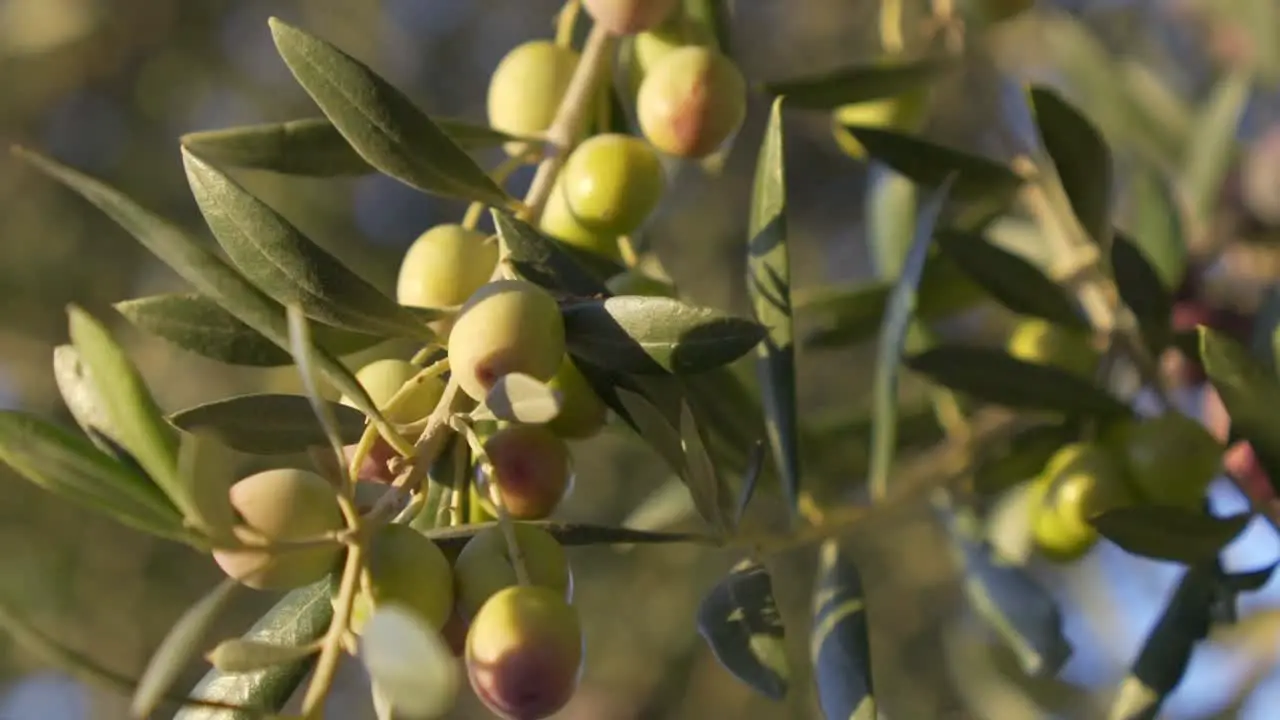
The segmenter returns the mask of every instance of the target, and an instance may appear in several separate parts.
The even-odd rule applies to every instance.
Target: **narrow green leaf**
[[[36,416],[16,411],[0,411],[0,459],[29,481],[52,493],[90,509],[105,513],[126,526],[169,539],[191,542],[193,538],[184,528],[182,516],[163,492],[146,477],[106,455],[83,437],[71,433]]]
[[[1110,211],[1113,188],[1113,170],[1110,150],[1101,135],[1088,119],[1053,89],[1042,86],[1031,87],[1030,95],[1037,125],[1046,150],[1052,160],[1075,215],[1089,236],[1101,247],[1107,248],[1112,230]]]
[[[980,495],[988,497],[997,495],[1040,474],[1051,457],[1064,445],[1080,436],[1078,430],[1072,422],[1052,425],[1036,425],[1019,432],[1004,442],[985,448],[975,469],[973,479],[974,491]]]
[[[944,386],[992,403],[1020,409],[1054,411],[1076,416],[1105,418],[1130,415],[1131,411],[1125,404],[1089,381],[1055,367],[1026,362],[1012,357],[999,349],[956,345],[940,345],[905,360],[907,366]]]
[[[842,553],[836,540],[827,540],[821,545],[813,602],[813,628],[811,634],[811,653],[820,705],[826,718],[848,718],[852,720],[875,720],[878,716],[874,694],[868,625],[862,577],[856,565]]]
[[[784,643],[785,631],[773,592],[771,578],[765,567],[749,559],[741,562],[703,598],[698,610],[697,619],[699,633],[709,645],[718,661],[738,679],[773,700],[782,700],[786,696],[790,674]]]
[[[892,283],[900,274],[914,236],[917,215],[919,188],[914,181],[882,163],[873,161],[869,164],[866,195],[864,205],[866,239],[876,277]]]
[[[1275,410],[1280,407],[1280,380],[1266,366],[1250,356],[1246,348],[1226,336],[1205,327],[1200,327],[1200,357],[1210,381],[1219,394],[1232,422],[1232,433],[1249,441],[1260,463],[1270,479],[1273,489],[1280,485],[1280,417]]]
[[[301,395],[275,394],[249,394],[214,401],[175,412],[168,418],[175,426],[187,432],[210,434],[232,449],[251,454],[283,454],[303,452],[312,447],[326,445],[328,441],[306,397]],[[342,439],[345,444],[358,442],[365,428],[365,415],[356,409],[335,403],[327,403],[338,422]]]
[[[182,146],[214,163],[224,166],[273,171],[283,174],[320,177],[361,175],[377,172],[352,147],[328,118],[318,117],[189,133],[179,138]],[[536,139],[519,138],[488,127],[457,120],[436,119],[436,125],[460,147],[473,150],[499,146],[512,141],[539,143]]]
[[[1140,556],[1191,564],[1210,560],[1245,529],[1251,518],[1249,512],[1225,517],[1216,517],[1200,510],[1181,507],[1142,504],[1111,509],[1090,518],[1089,522],[1105,537],[1127,551]]]
[[[1219,194],[1227,176],[1229,167],[1238,154],[1237,131],[1252,88],[1254,78],[1251,69],[1241,68],[1220,79],[1194,121],[1191,137],[1187,145],[1187,153],[1178,182],[1191,214],[1198,226],[1206,228],[1218,204]]]
[[[226,578],[217,587],[185,612],[174,625],[153,654],[140,679],[131,704],[131,711],[135,717],[146,717],[157,708],[172,685],[185,670],[188,662],[200,652],[214,623],[240,586],[234,579]]]
[[[1124,234],[1116,233],[1113,237],[1111,249],[1111,265],[1121,299],[1133,312],[1137,320],[1145,342],[1153,354],[1158,355],[1170,342],[1172,331],[1173,294],[1164,284],[1156,269],[1144,252]]]
[[[1166,289],[1172,291],[1177,289],[1186,274],[1188,249],[1183,219],[1183,208],[1178,202],[1168,182],[1154,170],[1138,169],[1131,175],[1130,184],[1132,215],[1129,238],[1142,249]]]
[[[719,540],[710,536],[696,533],[656,532],[609,526],[543,520],[539,521],[521,521],[537,526],[551,534],[561,545],[568,546],[661,544],[684,543],[707,545],[719,545]],[[436,528],[424,531],[446,554],[460,550],[476,534],[489,528],[497,527],[497,521],[460,526]]]
[[[1087,329],[1088,325],[1071,295],[1026,259],[995,245],[981,236],[952,231],[943,231],[938,234],[937,241],[939,249],[966,274],[1001,304],[1015,313],[1042,318],[1059,325]]]
[[[597,277],[577,258],[567,250],[565,245],[545,235],[530,225],[508,213],[494,210],[492,216],[503,246],[509,251],[509,260],[522,277],[549,290],[583,297],[606,296],[611,294],[602,280]]]
[[[292,356],[211,299],[203,295],[187,293],[155,295],[116,303],[114,307],[138,327],[190,352],[228,364],[255,367],[278,367],[293,364]],[[313,329],[313,341],[337,356],[366,350],[386,340],[383,336],[358,333],[322,325]]]
[[[801,474],[799,444],[797,429],[796,362],[793,331],[787,222],[782,97],[773,102],[768,129],[758,154],[748,231],[747,285],[757,320],[767,329],[767,335],[757,347],[758,368],[771,448],[781,477],[785,495],[793,512],[797,504]]]
[[[228,265],[179,228],[143,208],[123,194],[89,176],[28,150],[16,148],[14,154],[79,194],[110,217],[200,292],[285,351],[290,347],[284,309],[262,293]],[[316,348],[316,359],[329,381],[343,394],[349,398],[366,414],[382,422],[383,418],[353,374],[327,350]]]
[[[733,517],[733,527],[739,527],[753,497],[764,466],[764,455],[765,451],[763,442],[757,442],[752,445],[747,464],[747,469],[743,476],[739,492],[738,499]]]
[[[444,716],[453,708],[462,684],[460,668],[449,647],[437,631],[407,609],[393,604],[377,608],[361,630],[360,658],[369,674],[376,700],[395,716],[409,720],[433,720]]]
[[[314,662],[309,656],[294,662],[246,673],[229,674],[214,670],[205,675],[192,691],[192,697],[203,700],[224,702],[273,713],[280,711],[306,676]],[[243,640],[287,646],[303,646],[314,642],[326,632],[333,613],[332,598],[336,583],[332,577],[288,593],[243,636]],[[211,708],[187,708],[176,715],[173,720],[253,720],[254,714]]]
[[[246,278],[274,300],[285,305],[296,304],[310,317],[326,324],[368,334],[396,333],[429,340],[434,336],[417,314],[398,304],[301,233],[296,227],[219,170],[184,149],[183,158],[189,184],[202,213],[222,248]]]
[[[121,444],[118,433],[113,430],[110,413],[94,383],[88,368],[84,364],[74,346],[68,344],[55,347],[53,355],[54,378],[60,394],[73,418],[93,443],[105,452],[141,473],[145,472],[138,466],[137,462]]]
[[[356,152],[367,162],[383,173],[421,191],[514,209],[516,202],[500,187],[438,126],[415,106],[410,99],[364,64],[327,42],[272,17],[269,23],[277,49],[294,76]]]
[[[915,319],[918,286],[933,240],[936,224],[951,191],[953,180],[949,179],[923,199],[918,212],[912,242],[881,321],[872,389],[871,453],[868,480],[873,499],[881,500],[886,496],[893,460],[896,455],[899,371],[908,333]]]
[[[296,662],[316,653],[318,649],[315,645],[303,646],[288,646],[234,638],[222,642],[205,656],[212,666],[221,672],[238,674],[271,668],[275,666]]]
[[[768,94],[786,97],[788,105],[799,108],[822,110],[833,110],[843,105],[860,103],[895,96],[921,87],[935,80],[947,67],[935,59],[921,59],[880,63],[862,63],[836,69],[812,76],[764,83],[762,89]]]
[[[682,396],[678,427],[686,461],[687,481],[699,510],[708,509],[702,516],[720,533],[728,531],[731,514],[731,494],[708,453],[705,445],[704,430],[697,421],[687,401]]]
[[[711,308],[691,306],[675,299],[637,296],[619,296],[607,299],[575,302],[562,307],[567,343],[570,351],[602,366],[619,372],[649,374],[669,372],[679,374],[702,372],[732,362],[749,351],[765,337],[765,328],[753,321],[728,315]]]
[[[561,412],[563,399],[560,394],[545,383],[522,373],[510,373],[499,379],[486,396],[484,406],[499,420],[529,424],[543,424],[549,422]]]

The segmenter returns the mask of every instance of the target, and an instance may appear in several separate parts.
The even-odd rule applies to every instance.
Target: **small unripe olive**
[[[607,281],[606,285],[610,292],[616,295],[625,295],[676,298],[676,291],[672,285],[647,275],[635,269],[631,269],[616,275]]]
[[[1139,492],[1151,503],[1200,508],[1209,485],[1219,473],[1225,448],[1198,422],[1178,412],[1169,412],[1157,417],[1139,421],[1126,421],[1108,430],[1108,437],[1125,460],[1128,472]]]
[[[548,384],[552,389],[562,393],[562,404],[560,413],[546,426],[553,432],[563,438],[580,439],[592,436],[604,426],[607,416],[607,407],[567,353],[560,368]]]
[[[916,130],[924,118],[928,104],[928,89],[920,88],[896,96],[842,106],[834,111],[832,117],[833,134],[840,148],[851,157],[861,159],[866,157],[866,150],[853,133],[846,129],[845,124],[907,132]]]
[[[456,319],[448,340],[448,354],[451,372],[464,392],[477,401],[482,401],[497,380],[510,373],[520,372],[546,382],[558,371],[565,349],[565,330],[558,304],[546,290],[525,280],[499,280],[485,285],[464,304]]]
[[[270,542],[310,539],[343,528],[343,523],[333,487],[321,476],[302,469],[275,469],[254,474],[239,481],[230,488],[230,501],[242,523]],[[341,546],[334,544],[303,549],[219,550],[212,553],[216,562],[227,575],[252,588],[269,590],[294,588],[320,580],[330,572],[341,552]]]
[[[517,584],[518,579],[505,535],[499,526],[491,526],[477,533],[463,548],[454,564],[454,573],[456,593],[456,611],[464,622],[472,618],[484,603],[500,590]],[[564,549],[551,534],[539,527],[525,523],[515,522],[513,528],[531,584],[550,589],[567,601],[572,599],[573,579],[571,567]]]
[[[502,59],[491,77],[488,90],[487,105],[489,123],[494,129],[520,136],[536,136],[546,131],[553,121],[579,61],[579,53],[548,40],[533,40],[515,47]],[[522,143],[509,143],[505,146],[508,153],[515,155],[519,150]]]
[[[1088,337],[1082,333],[1037,318],[1021,320],[1015,327],[1006,344],[1006,350],[1012,356],[1026,362],[1056,367],[1085,378],[1092,378],[1097,368],[1100,356],[1090,343]]]
[[[356,372],[356,377],[375,404],[384,414],[390,422],[404,424],[415,422],[424,418],[433,411],[443,395],[445,387],[443,380],[437,376],[422,378],[393,412],[384,409],[404,384],[417,375],[421,369],[406,361],[398,359],[383,359],[371,362]],[[354,403],[344,395],[340,402],[354,407]]]
[[[686,46],[668,53],[650,68],[641,84],[637,99],[637,117],[644,135],[655,148],[670,155],[686,158],[702,158],[718,150],[740,127],[745,117],[746,105],[746,82],[732,60],[710,48],[697,46]]]
[[[499,716],[513,720],[540,720],[560,710],[573,696],[581,675],[584,640],[580,621],[575,610],[556,592],[536,586],[516,586],[501,591],[488,600],[473,620],[467,636],[466,663],[470,683],[481,701]]]
[[[656,207],[665,189],[665,174],[659,157],[649,144],[638,138],[618,133],[611,133],[594,136],[580,144],[568,158],[562,172],[562,193],[572,215],[586,229],[605,236],[630,235],[640,227]]]
[[[1104,511],[1132,504],[1137,500],[1136,494],[1129,485],[1121,463],[1106,446],[1096,443],[1071,443],[1058,450],[1045,465],[1033,495],[1033,533],[1038,548],[1049,558],[1061,561],[1073,560],[1085,554],[1098,540],[1098,532],[1089,521],[1090,517]]]
[[[570,484],[572,471],[569,451],[566,442],[545,426],[537,425],[510,425],[497,431],[483,444],[493,473],[482,478],[488,482],[490,502],[500,501],[512,518],[523,520],[543,519],[550,515],[566,494]]]
[[[490,278],[498,260],[498,244],[492,241],[483,233],[454,224],[445,224],[431,228],[418,237],[406,252],[400,267],[397,284],[397,299],[400,304],[419,307],[440,308],[459,306]]]
[[[378,530],[369,544],[366,577],[355,600],[351,622],[353,632],[360,633],[366,620],[381,606],[393,604],[412,612],[426,624],[438,630],[443,629],[454,604],[453,573],[447,558],[437,545],[420,532],[406,525],[390,524]]]
[[[541,216],[539,226],[544,233],[571,246],[617,261],[621,261],[621,253],[616,235],[599,233],[586,228],[574,215],[569,206],[565,196],[563,181],[564,177],[562,173],[557,179]]]
[[[626,35],[648,30],[658,25],[671,14],[676,4],[676,0],[583,0],[583,6],[598,24],[616,35]]]

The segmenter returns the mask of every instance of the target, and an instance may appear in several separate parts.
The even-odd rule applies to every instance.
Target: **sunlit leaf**
[[[1280,482],[1280,415],[1275,411],[1280,405],[1280,380],[1266,366],[1250,356],[1246,348],[1216,331],[1200,327],[1200,357],[1210,381],[1219,394],[1232,422],[1232,432],[1249,441],[1274,489]]]
[[[68,344],[55,347],[53,354],[54,379],[62,398],[73,418],[93,443],[108,454],[143,473],[137,462],[121,444],[117,433],[113,431],[110,413],[94,383],[88,368],[84,364],[74,346]]]
[[[813,603],[813,627],[811,635],[811,653],[819,700],[825,717],[830,719],[875,720],[878,716],[873,684],[868,622],[861,574],[851,560],[843,555],[837,542],[830,539],[821,545]]]
[[[311,447],[325,445],[327,440],[307,398],[300,395],[276,394],[250,394],[209,402],[173,413],[169,419],[176,426],[185,431],[211,434],[227,446],[242,452],[257,454],[282,454],[302,452]],[[365,427],[365,415],[348,406],[330,402],[330,410],[338,421],[344,443],[351,444],[359,441]]]
[[[1111,509],[1088,519],[1102,535],[1129,552],[1146,557],[1190,564],[1209,560],[1243,531],[1251,518],[1251,514],[1245,513],[1224,517],[1216,517],[1199,510],[1181,507],[1141,504]]]
[[[461,686],[461,673],[450,649],[438,632],[408,610],[392,604],[379,607],[367,621],[361,631],[360,658],[369,674],[374,690],[397,717],[413,720],[430,720],[444,716],[452,709]]]
[[[1050,87],[1031,87],[1030,95],[1042,141],[1053,162],[1076,217],[1090,237],[1101,247],[1107,248],[1111,234],[1110,204],[1114,184],[1111,153],[1104,139],[1085,116]]]
[[[185,670],[188,662],[202,651],[208,635],[222,611],[240,586],[234,579],[226,578],[216,588],[187,610],[177,621],[151,657],[132,698],[131,711],[135,717],[147,717],[163,701],[164,696]]]
[[[318,651],[317,646],[289,646],[235,638],[222,642],[205,656],[212,666],[221,672],[237,674],[266,669],[304,659]]]
[[[743,560],[703,598],[697,614],[698,629],[720,663],[740,680],[775,701],[784,698],[787,692],[790,673],[785,652],[784,640],[785,632],[773,593],[771,578],[766,568],[753,560]]]
[[[564,244],[545,235],[527,223],[507,213],[495,210],[492,214],[499,236],[509,253],[508,259],[522,277],[549,290],[585,297],[606,296],[610,294],[604,282],[590,271]]]
[[[858,103],[894,96],[921,87],[934,80],[943,72],[946,66],[934,59],[921,59],[878,63],[863,63],[836,69],[812,76],[764,83],[762,90],[769,94],[786,97],[788,106],[808,109],[831,110],[843,105]]]

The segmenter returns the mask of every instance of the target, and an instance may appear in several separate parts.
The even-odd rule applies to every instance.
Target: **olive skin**
[[[498,260],[498,244],[483,233],[454,224],[445,224],[431,228],[420,235],[406,252],[399,270],[396,295],[398,302],[403,305],[432,308],[447,308],[461,305],[490,278]]]
[[[552,389],[562,394],[562,406],[559,413],[546,427],[560,437],[570,439],[583,439],[593,436],[604,427],[607,417],[607,407],[594,390],[567,353],[558,371],[548,384]]]
[[[583,6],[595,21],[614,35],[628,35],[648,30],[658,25],[671,15],[676,4],[676,0],[583,0]]]
[[[499,280],[485,285],[470,298],[458,314],[448,340],[448,354],[451,371],[464,392],[477,401],[483,401],[495,382],[506,374],[520,372],[545,382],[551,379],[559,368],[565,349],[565,330],[558,304],[546,290],[524,280]]]
[[[563,172],[557,179],[539,221],[539,227],[542,232],[571,246],[620,262],[622,258],[617,236],[595,232],[584,226],[574,215],[565,196]]]
[[[579,61],[578,53],[569,48],[558,46],[553,41],[539,39],[526,42],[512,49],[500,62],[491,76],[487,96],[487,109],[489,124],[495,129],[517,136],[536,136],[546,131],[553,121]],[[512,142],[504,145],[506,152],[513,156],[522,152],[524,143]]]
[[[274,469],[251,475],[232,485],[229,492],[231,505],[239,515],[242,523],[269,541],[284,541],[308,539],[341,529],[344,525],[333,487],[320,475],[302,469]],[[293,550],[218,550],[213,552],[214,560],[227,575],[254,589],[267,590],[291,589],[318,581],[332,570],[341,553],[341,546],[335,545]]]
[[[631,94],[636,94],[649,70],[668,54],[685,46],[710,46],[715,40],[713,32],[705,25],[698,23],[681,23],[678,13],[673,13],[667,20],[656,27],[633,36],[631,44],[631,72],[629,78]]]
[[[1138,498],[1126,479],[1122,464],[1104,445],[1093,443],[1071,443],[1061,448],[1050,458],[1032,490],[1032,526],[1035,543],[1040,552],[1049,559],[1060,562],[1072,561],[1086,554],[1098,542],[1099,534],[1089,521],[1092,516],[1110,509],[1134,504]]]
[[[406,525],[390,524],[379,529],[369,544],[366,575],[355,600],[351,622],[353,632],[360,633],[364,623],[381,605],[394,604],[412,612],[423,622],[437,630],[444,628],[454,604],[453,572],[447,558],[437,545],[420,532]]]
[[[584,640],[580,621],[575,610],[556,592],[536,586],[506,588],[488,600],[474,619],[467,635],[466,665],[470,682],[478,698],[495,714],[511,720],[537,720],[550,716],[565,706],[572,697],[580,680],[584,651]]]
[[[398,359],[383,359],[371,362],[355,373],[356,377],[376,405],[390,422],[401,424],[413,423],[426,417],[433,411],[443,395],[445,387],[443,380],[437,376],[422,379],[395,411],[384,410],[388,404],[402,386],[417,375],[421,369],[406,361]],[[344,396],[340,403],[354,407],[354,403]]]
[[[562,193],[570,213],[582,227],[601,236],[614,237],[630,234],[639,229],[657,206],[666,187],[665,173],[657,153],[643,140],[625,134],[609,133],[592,137],[580,144],[568,158],[562,172]]]
[[[643,134],[656,149],[671,156],[696,159],[705,157],[716,151],[736,133],[745,118],[746,104],[746,82],[740,71],[730,59],[710,48],[698,46],[685,46],[666,54],[648,70],[637,94],[637,117]]]
[[[502,589],[516,585],[518,580],[504,533],[500,526],[491,526],[474,535],[463,548],[454,564],[454,582],[456,590],[455,610],[464,623],[469,621],[487,600]],[[545,530],[535,525],[516,522],[513,527],[531,583],[554,591],[566,601],[573,599],[573,574],[565,550],[556,539]]]
[[[357,480],[382,483],[391,483],[395,478],[390,464],[398,455],[385,439],[379,436],[375,440],[369,451],[365,456],[358,470]],[[346,465],[340,471],[346,473],[351,461],[354,457],[358,444],[350,444],[343,447]]]
[[[1038,319],[1024,319],[1017,324],[1006,343],[1006,350],[1012,356],[1026,362],[1056,367],[1086,379],[1091,379],[1096,371],[1101,356],[1091,345],[1087,336],[1082,333]]]
[[[1156,417],[1140,421],[1126,421],[1107,429],[1106,438],[1124,459],[1128,473],[1137,489],[1149,503],[1201,508],[1207,488],[1222,468],[1224,448],[1200,422],[1176,412],[1170,412]]]
[[[566,442],[545,426],[535,425],[510,425],[497,431],[485,441],[484,446],[493,473],[484,478],[489,483],[489,499],[496,504],[499,500],[512,518],[520,520],[543,519],[550,515],[566,494],[570,486],[572,471],[569,451]]]

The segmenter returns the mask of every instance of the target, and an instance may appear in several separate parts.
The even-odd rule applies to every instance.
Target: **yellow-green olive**
[[[546,131],[554,119],[579,61],[579,54],[570,48],[560,46],[548,40],[532,40],[515,47],[502,59],[490,78],[487,102],[489,124],[495,129],[511,134],[524,137],[536,136]],[[523,143],[508,143],[505,147],[509,154],[517,154]]]
[[[641,226],[657,206],[665,189],[665,174],[659,157],[649,144],[638,138],[624,134],[611,133],[594,136],[580,144],[568,158],[562,172],[562,194],[570,212],[580,225],[598,235],[609,237],[631,234]]]
[[[685,158],[703,158],[717,150],[736,133],[745,118],[746,102],[746,82],[734,62],[711,48],[698,46],[685,46],[666,54],[648,70],[639,90],[637,100],[637,117],[644,135],[655,148],[670,155]]]
[[[479,231],[468,229],[456,224],[446,224],[433,227],[419,236],[406,252],[400,267],[397,285],[397,301],[403,305],[433,308],[447,308],[461,305],[490,278],[498,260],[498,243]]]
[[[557,178],[542,214],[539,226],[544,233],[571,246],[617,261],[622,259],[617,236],[595,232],[583,226],[573,214],[565,198],[563,174]]]
[[[412,612],[428,625],[438,630],[443,629],[454,605],[453,572],[447,558],[437,545],[420,532],[406,525],[388,524],[377,531],[368,547],[367,572],[353,607],[352,632],[360,633],[365,621],[382,605],[395,604]]]
[[[562,404],[560,412],[547,426],[551,431],[564,438],[579,439],[590,437],[597,433],[605,424],[607,416],[607,407],[578,368],[570,356],[566,354],[559,370],[548,384],[552,389],[561,393]]]
[[[551,379],[559,368],[565,351],[565,330],[558,304],[546,290],[524,280],[501,280],[486,284],[466,302],[456,318],[448,343],[449,368],[464,392],[481,402],[497,380],[510,373],[520,372],[546,382]]]
[[[1047,463],[1032,492],[1033,533],[1038,549],[1048,558],[1059,561],[1069,561],[1081,557],[1096,544],[1099,535],[1088,519],[1099,513],[1136,502],[1137,496],[1129,484],[1120,461],[1107,446],[1096,443],[1073,443],[1065,446],[1055,453]]]
[[[1199,422],[1177,412],[1169,412],[1154,418],[1141,421],[1125,421],[1109,429],[1107,437],[1125,460],[1128,472],[1138,490],[1148,502],[1197,508],[1202,504],[1209,484],[1219,474],[1225,449]]]
[[[420,378],[407,396],[393,412],[385,410],[389,402],[402,387],[419,373],[420,368],[406,361],[398,359],[383,359],[371,362],[357,371],[356,376],[377,407],[382,410],[389,421],[403,424],[415,422],[424,418],[433,411],[443,395],[444,383],[438,376]],[[345,396],[339,401],[354,408],[354,403]]]

